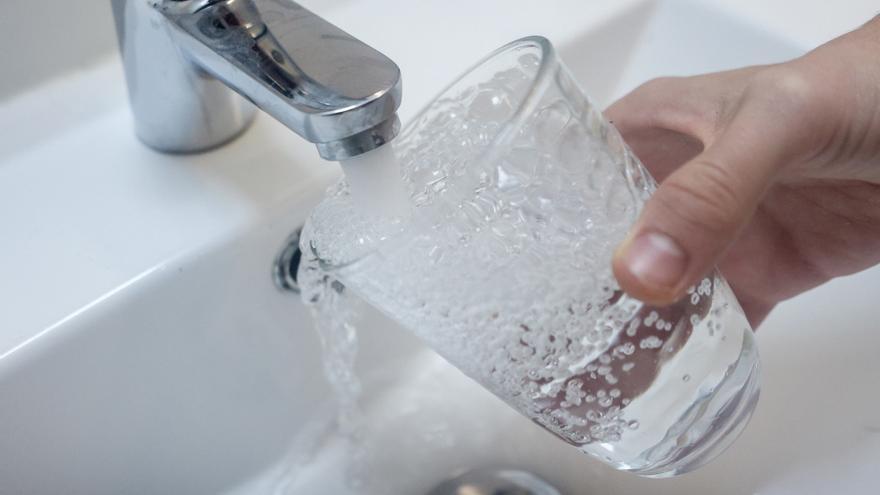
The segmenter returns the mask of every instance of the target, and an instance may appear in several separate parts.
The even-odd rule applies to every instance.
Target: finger
[[[669,304],[680,298],[688,287],[707,274],[751,218],[766,191],[775,178],[786,149],[784,126],[773,124],[772,109],[758,102],[744,104],[724,130],[708,146],[706,150],[669,175],[645,206],[638,220],[615,254],[612,267],[621,287],[632,296],[652,304]]]
[[[606,110],[605,114],[656,180],[662,180],[687,161],[693,158],[704,149],[703,144],[710,136],[719,113],[711,107],[718,99],[711,89],[713,85],[705,84],[705,80],[716,75],[685,78],[668,77],[651,80],[617,101]]]
[[[646,82],[612,104],[604,113],[607,117],[624,136],[632,132],[649,129],[664,129],[699,137],[707,135],[709,130],[706,125],[712,122],[715,113],[714,102],[718,100],[714,87],[705,80],[718,77],[717,74],[691,77],[661,77]]]

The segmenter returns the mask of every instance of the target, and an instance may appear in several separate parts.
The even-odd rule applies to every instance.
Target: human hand
[[[612,268],[622,288],[632,296],[659,306],[674,302],[717,264],[732,286],[752,324],[757,325],[777,303],[841,275],[857,272],[880,262],[880,28],[880,16],[859,29],[834,40],[791,62],[683,78],[663,78],[650,81],[613,104],[605,113],[660,184],[615,255]]]

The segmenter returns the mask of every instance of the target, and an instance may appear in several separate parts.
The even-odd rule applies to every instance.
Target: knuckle
[[[716,102],[711,99],[701,98],[693,98],[693,87],[697,78],[690,77],[664,76],[647,81],[633,91],[631,101],[639,111],[641,121],[652,127],[667,129],[693,136],[706,134],[701,131],[712,127],[717,114],[715,110]]]
[[[679,79],[672,77],[659,77],[643,83],[631,91],[609,107],[609,114],[623,109],[636,112],[631,117],[638,116],[644,118],[647,113],[656,113],[654,110],[660,103],[669,99],[671,88],[673,87],[672,80]]]
[[[704,160],[694,164],[692,173],[671,178],[660,187],[667,189],[667,195],[657,195],[668,211],[682,221],[685,228],[711,235],[726,237],[738,227],[737,220],[741,202],[736,185],[737,178],[722,164]]]
[[[661,91],[675,86],[680,83],[683,78],[676,76],[663,76],[651,79],[640,85],[637,89],[637,91],[643,91],[650,92]]]
[[[801,121],[815,117],[829,100],[825,89],[828,85],[818,84],[816,80],[797,68],[786,66],[778,66],[760,72],[755,75],[748,88],[748,95],[767,104],[780,116],[793,122]]]

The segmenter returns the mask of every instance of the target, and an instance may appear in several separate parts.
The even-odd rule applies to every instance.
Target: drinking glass
[[[412,331],[443,357],[521,413],[570,444],[616,468],[651,477],[671,476],[700,467],[730,445],[744,428],[758,398],[759,362],[751,328],[730,288],[716,270],[706,275],[678,304],[655,308],[622,293],[611,271],[612,255],[656,185],[613,127],[590,102],[544,37],[527,37],[504,46],[474,66],[433,100],[394,141],[394,149],[410,199],[410,210],[393,221],[375,219],[358,207],[344,181],[334,188],[311,215],[302,237],[306,292],[332,281],[335,292],[350,291]]]

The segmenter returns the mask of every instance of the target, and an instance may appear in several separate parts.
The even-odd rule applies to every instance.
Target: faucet
[[[138,138],[151,147],[164,152],[190,153],[212,149],[241,134],[254,118],[255,105],[310,142],[315,143],[322,158],[335,161],[344,160],[382,146],[397,134],[400,124],[397,114],[402,92],[399,67],[386,56],[290,0],[111,0]]]

